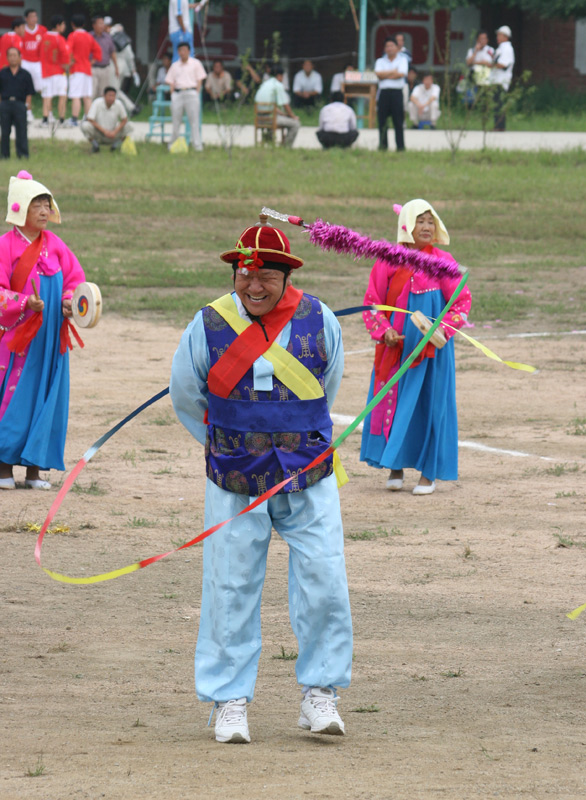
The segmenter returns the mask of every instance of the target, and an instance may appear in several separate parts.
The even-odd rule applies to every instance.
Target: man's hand
[[[404,335],[400,335],[394,328],[390,328],[385,331],[383,339],[384,343],[389,347],[393,347],[397,346],[398,342],[404,339]]]
[[[44,308],[44,301],[40,297],[38,298],[33,294],[28,297],[27,304],[28,308],[35,312],[41,312]]]

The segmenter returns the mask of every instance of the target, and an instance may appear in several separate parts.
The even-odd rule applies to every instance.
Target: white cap
[[[28,210],[31,201],[40,195],[49,195],[51,202],[49,221],[57,223],[61,222],[59,209],[50,191],[42,184],[34,180],[28,172],[21,170],[17,176],[10,178],[8,193],[8,204],[6,222],[22,227],[26,222]]]
[[[113,20],[111,16],[105,16],[104,18],[104,22],[105,26],[111,26],[113,22]]]
[[[500,33],[506,36],[510,39],[512,38],[512,32],[509,26],[505,25],[497,29],[495,33]]]

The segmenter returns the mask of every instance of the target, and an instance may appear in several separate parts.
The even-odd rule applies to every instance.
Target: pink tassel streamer
[[[460,278],[462,274],[456,262],[440,259],[400,245],[392,244],[384,240],[376,241],[342,226],[330,224],[319,219],[309,226],[309,234],[311,243],[325,250],[332,250],[339,253],[354,254],[356,258],[369,258],[380,259],[397,266],[407,268],[415,272],[420,272],[430,277],[438,279],[445,277]]]

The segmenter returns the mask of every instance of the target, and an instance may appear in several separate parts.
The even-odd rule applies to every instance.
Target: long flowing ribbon
[[[44,535],[79,473],[104,444],[119,430],[145,409],[169,393],[168,386],[141,405],[96,441],[86,452],[64,482],[48,512],[36,542],[34,554],[37,564],[50,578],[63,583],[82,585],[93,584],[114,579],[146,567],[174,553],[192,546],[206,538],[236,518],[254,509],[274,495],[294,479],[292,475],[257,498],[236,515],[213,526],[179,547],[112,571],[91,576],[73,577],[50,570],[42,565],[41,552]],[[303,473],[318,465],[333,453],[358,426],[364,419],[406,372],[430,339],[445,315],[464,287],[468,278],[468,273],[464,273],[457,287],[440,314],[394,376],[379,391],[365,408],[328,448],[303,469]]]
[[[569,619],[574,620],[578,618],[582,612],[586,611],[586,603],[581,606],[575,609],[567,614],[566,615]]]
[[[485,345],[457,328],[449,324],[444,322],[443,325],[456,333],[460,335],[489,358],[505,365],[513,369],[524,371],[531,373],[538,371],[536,367],[518,362],[504,360]],[[387,305],[380,304],[360,306],[345,309],[340,312],[336,312],[336,316],[343,316],[348,314],[374,310],[381,311],[390,311],[408,314],[413,314],[414,312],[405,309]]]

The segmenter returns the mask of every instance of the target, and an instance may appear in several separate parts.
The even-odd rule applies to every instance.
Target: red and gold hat
[[[303,260],[291,254],[289,240],[282,231],[269,225],[263,224],[249,227],[244,231],[234,248],[221,254],[221,259],[225,262],[231,264],[235,261],[241,261],[243,266],[253,270],[263,266],[265,261],[287,265],[293,269],[297,269],[303,265]]]

